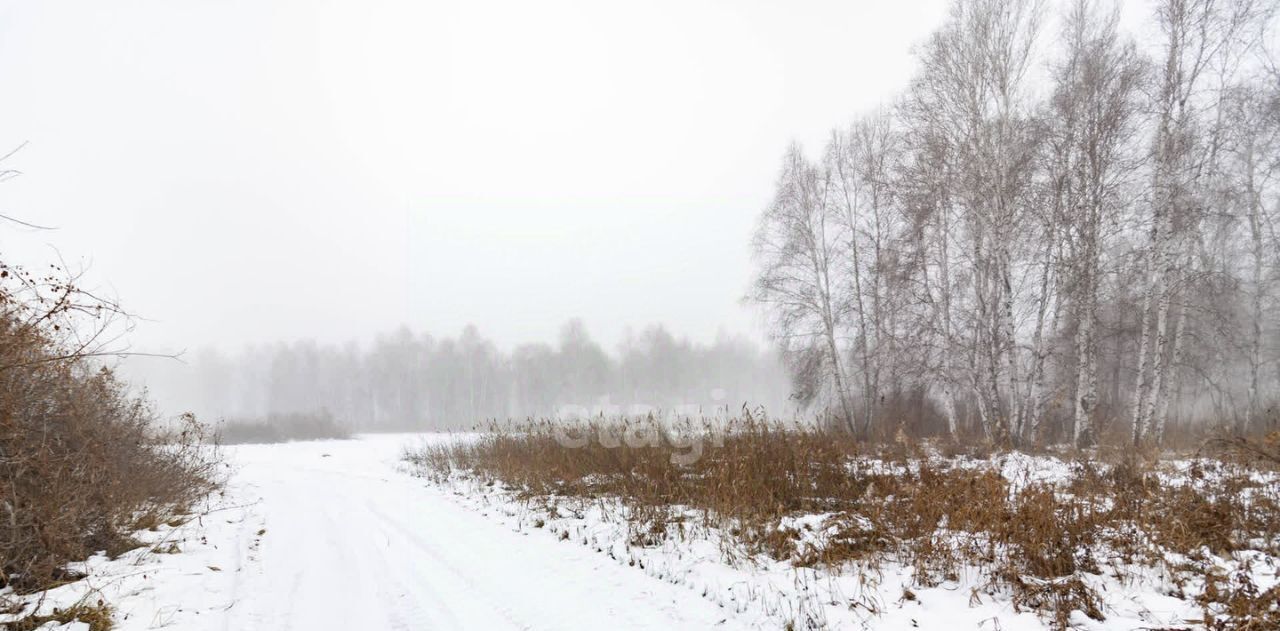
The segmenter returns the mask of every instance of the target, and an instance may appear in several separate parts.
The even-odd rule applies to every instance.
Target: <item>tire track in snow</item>
[[[395,519],[382,512],[371,502],[367,502],[367,509],[383,523],[393,528],[400,536],[401,540],[406,541],[412,546],[429,556],[430,560],[447,570],[450,574],[468,587],[470,592],[483,598],[488,606],[498,613],[511,627],[524,630],[533,629],[532,625],[520,620],[511,609],[487,593],[487,589],[476,581],[424,541],[415,533]]]
[[[241,554],[235,577],[227,583],[234,606],[204,619],[198,630],[276,631],[292,629],[311,631],[462,629],[673,629],[738,628],[724,610],[690,592],[556,541],[545,533],[519,533],[466,508],[397,469],[403,438],[391,443],[385,436],[353,440],[242,447],[232,453],[240,465],[232,489],[260,497],[233,533],[224,530],[224,542]],[[244,542],[254,540],[259,526],[267,530],[255,552]]]

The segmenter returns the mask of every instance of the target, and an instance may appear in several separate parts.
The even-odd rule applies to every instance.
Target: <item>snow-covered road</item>
[[[124,630],[157,628],[242,630],[597,629],[739,628],[728,612],[689,590],[647,576],[581,546],[561,542],[544,532],[520,533],[458,504],[439,490],[396,469],[398,454],[411,437],[380,436],[354,440],[237,447],[230,451],[236,469],[225,502],[233,507],[205,516],[203,539],[188,540],[181,555],[154,555],[144,589],[126,588],[137,576],[103,593],[117,605]]]
[[[542,533],[518,533],[458,505],[441,492],[394,470],[403,441],[379,437],[366,440],[245,447],[236,450],[240,481],[261,497],[256,520],[244,521],[241,540],[257,539],[257,530],[267,530],[235,571],[234,602],[224,615],[223,628],[287,630],[416,629],[659,629],[728,626],[727,613],[697,595],[622,566],[581,547],[561,543]]]

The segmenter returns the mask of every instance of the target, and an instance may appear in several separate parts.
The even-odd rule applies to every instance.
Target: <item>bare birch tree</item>
[[[1243,52],[1256,43],[1261,27],[1272,11],[1269,3],[1258,0],[1160,0],[1156,12],[1157,22],[1165,39],[1155,110],[1157,120],[1152,152],[1153,165],[1149,248],[1146,255],[1147,285],[1143,300],[1143,329],[1139,352],[1133,410],[1133,437],[1135,444],[1149,437],[1160,443],[1165,419],[1156,412],[1163,408],[1170,375],[1170,324],[1174,299],[1184,279],[1195,232],[1206,209],[1208,176],[1219,149],[1225,84],[1238,66]]]
[[[1069,255],[1064,264],[1075,326],[1074,351],[1076,355],[1073,440],[1077,446],[1086,447],[1096,442],[1094,415],[1098,399],[1097,351],[1097,304],[1108,223],[1114,222],[1132,200],[1128,193],[1129,178],[1140,165],[1132,146],[1137,136],[1143,66],[1133,43],[1122,39],[1118,29],[1118,7],[1103,7],[1095,0],[1076,0],[1065,15],[1062,39],[1064,50],[1054,69],[1055,86],[1050,105],[1052,147],[1050,190],[1053,197],[1051,223],[1062,222]]]
[[[753,243],[753,251],[759,270],[751,294],[753,300],[766,306],[772,320],[772,333],[782,347],[799,378],[808,381],[800,386],[808,399],[825,396],[835,401],[834,409],[850,432],[857,429],[852,412],[840,334],[845,324],[842,315],[839,270],[846,240],[831,197],[834,192],[827,173],[808,161],[797,144],[787,151],[774,199],[760,219]]]
[[[977,351],[969,368],[980,414],[990,439],[1002,443],[1018,440],[1014,425],[1022,419],[1020,392],[1024,386],[1017,344],[1015,313],[1014,250],[1034,193],[1032,161],[1038,148],[1037,123],[1024,85],[1033,63],[1033,49],[1041,14],[1040,4],[1032,0],[980,0],[954,4],[947,22],[924,46],[921,53],[922,72],[914,87],[912,96],[923,101],[918,107],[937,109],[939,130],[954,149],[955,199],[958,207],[971,285],[972,348]]]
[[[1264,333],[1268,327],[1267,311],[1274,300],[1277,270],[1280,266],[1280,240],[1276,239],[1277,205],[1276,181],[1280,166],[1280,90],[1273,86],[1268,89],[1260,83],[1243,83],[1231,89],[1226,99],[1227,137],[1223,154],[1228,166],[1224,170],[1223,191],[1243,226],[1242,275],[1248,296],[1246,358],[1248,375],[1247,400],[1242,429],[1246,431],[1258,420],[1263,408],[1263,372],[1270,358],[1266,357]]]
[[[1029,440],[1059,439],[1085,449],[1097,443],[1109,420],[1129,416],[1132,443],[1161,442],[1172,411],[1204,420],[1238,418],[1250,429],[1280,390],[1280,236],[1280,68],[1263,47],[1277,0],[1157,0],[1154,19],[1159,31],[1158,60],[1150,62],[1120,26],[1118,0],[1069,0],[1053,52],[1045,55],[1036,41],[1043,9],[1037,0],[956,0],[941,27],[916,50],[921,65],[895,109],[866,116],[833,138],[816,166],[793,148],[755,240],[759,275],[751,296],[768,310],[803,400],[822,401],[852,429],[865,434],[893,403],[924,400],[918,415],[952,437],[978,427],[990,443],[1017,446]],[[1047,84],[1035,74],[1047,68]]]
[[[847,131],[834,133],[826,158],[834,178],[837,205],[848,255],[846,304],[856,325],[855,335],[859,369],[862,375],[862,432],[867,433],[874,421],[879,404],[883,397],[882,378],[887,371],[893,376],[892,365],[900,354],[896,347],[890,306],[895,302],[891,285],[894,272],[889,250],[898,224],[896,206],[893,169],[898,153],[898,139],[886,114],[880,113],[858,120]]]

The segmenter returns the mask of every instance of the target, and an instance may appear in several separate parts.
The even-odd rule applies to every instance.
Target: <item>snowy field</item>
[[[924,589],[912,588],[912,568],[884,562],[873,572],[834,572],[733,556],[733,545],[709,531],[644,547],[630,545],[622,510],[603,499],[587,510],[549,513],[517,499],[511,491],[458,478],[438,485],[412,475],[400,458],[404,449],[444,438],[436,435],[376,435],[350,440],[243,446],[228,449],[229,482],[224,493],[211,499],[195,520],[172,529],[165,525],[139,535],[148,545],[111,561],[97,556],[83,565],[90,578],[50,592],[40,606],[45,611],[79,602],[111,604],[120,630],[166,629],[193,630],[656,629],[827,627],[895,630],[922,629],[1038,630],[1051,628],[1045,620],[965,581]],[[1166,580],[1155,571],[1141,580],[1118,581],[1102,574],[1094,579],[1105,595],[1105,622],[1078,616],[1071,624],[1082,629],[1181,628],[1200,613],[1192,604],[1169,595]],[[1000,463],[1007,478],[1052,478],[1067,474],[1062,462],[1017,456]],[[1249,569],[1260,590],[1278,584],[1274,559],[1257,557]],[[790,526],[804,533],[802,540],[819,541],[824,533],[823,515],[799,518]],[[1238,571],[1244,559],[1227,560],[1223,572]],[[72,623],[58,628],[87,631],[84,623]]]

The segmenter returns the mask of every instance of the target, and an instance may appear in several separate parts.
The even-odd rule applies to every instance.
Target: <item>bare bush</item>
[[[1280,430],[1259,438],[1249,436],[1235,435],[1213,437],[1205,441],[1204,446],[1206,450],[1223,454],[1249,461],[1260,461],[1276,466],[1280,466]]]
[[[126,385],[95,358],[112,354],[108,323],[122,313],[113,305],[77,288],[72,278],[55,266],[44,276],[17,267],[0,264],[0,584],[21,591],[42,589],[78,577],[65,569],[66,564],[102,550],[112,555],[134,546],[129,534],[145,524],[171,520],[213,488],[217,454],[202,443],[202,431],[192,417],[184,417],[177,427],[162,428],[146,400],[131,393]]]

